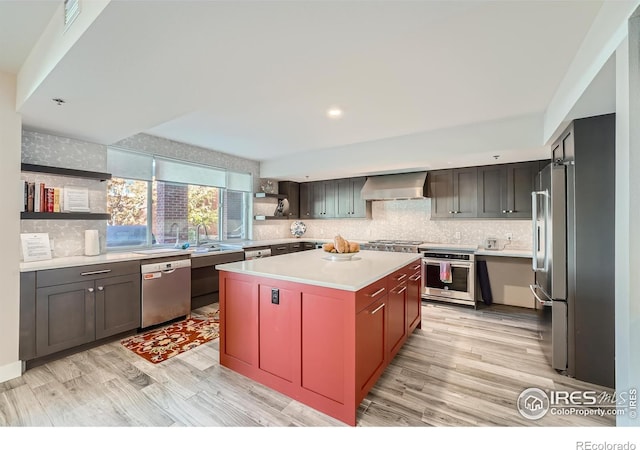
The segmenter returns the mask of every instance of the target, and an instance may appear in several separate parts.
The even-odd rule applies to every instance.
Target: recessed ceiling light
[[[60,98],[53,98],[52,101],[54,101],[59,106],[63,105],[63,104],[67,102],[64,99]]]
[[[327,110],[327,116],[330,118],[334,119],[341,118],[343,114],[343,110],[337,107],[333,107]]]

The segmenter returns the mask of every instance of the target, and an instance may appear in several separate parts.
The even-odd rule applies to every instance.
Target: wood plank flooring
[[[161,427],[183,426],[196,427],[347,427],[342,423],[219,365],[218,339],[157,365],[152,364],[125,348],[117,341],[69,356],[29,370],[22,377],[0,384],[0,426],[70,427],[74,426]],[[360,406],[357,421],[358,427],[482,427],[567,427],[572,426],[609,427],[615,424],[615,417],[579,416],[548,416],[536,421],[523,418],[516,409],[517,396],[526,388],[537,387],[544,389],[604,389],[560,375],[549,367],[541,350],[537,318],[533,311],[499,305],[474,309],[454,305],[425,303],[422,307],[423,315],[422,328],[415,331]],[[209,305],[197,311],[203,313],[215,309],[218,305]]]

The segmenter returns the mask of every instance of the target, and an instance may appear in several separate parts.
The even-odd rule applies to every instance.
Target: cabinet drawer
[[[359,312],[374,302],[386,296],[388,293],[387,281],[385,277],[375,282],[358,291],[356,294],[356,312]]]
[[[399,285],[406,284],[410,276],[414,272],[410,269],[413,264],[410,266],[406,266],[392,273],[386,277],[387,285],[388,290],[390,291]]]
[[[45,270],[37,271],[36,278],[36,283],[37,287],[51,286],[77,282],[93,280],[107,276],[116,276],[140,273],[140,260],[123,262],[99,264],[66,268]]]

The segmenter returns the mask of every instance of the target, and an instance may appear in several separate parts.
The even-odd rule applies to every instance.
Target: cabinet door
[[[404,342],[407,336],[407,328],[406,324],[407,312],[407,285],[405,277],[404,281],[398,284],[389,290],[388,299],[388,331],[387,338],[389,354],[389,359],[393,358]]]
[[[348,218],[352,217],[353,209],[353,189],[351,179],[340,179],[336,181],[336,184],[335,217],[340,218]]]
[[[96,340],[120,333],[137,329],[141,324],[141,308],[140,277],[139,273],[124,276],[103,278],[95,281],[95,288]]]
[[[291,181],[280,181],[278,185],[278,193],[287,195],[287,201],[289,206],[288,209],[287,217],[291,219],[298,219],[300,212],[300,188],[299,183]]]
[[[472,168],[454,169],[453,176],[453,191],[455,218],[470,218],[477,217],[477,167]]]
[[[477,211],[478,217],[485,218],[507,218],[507,167],[503,165],[496,165],[494,166],[487,166],[478,168],[477,179]],[[530,192],[529,194],[529,204],[530,202]]]
[[[506,213],[507,218],[522,219],[527,219],[532,217],[531,200],[531,192],[535,190],[535,178],[538,171],[539,163],[537,160],[532,162],[509,164],[507,167],[507,191]]]
[[[297,291],[276,288],[268,285],[259,285],[259,356],[258,360],[259,368],[289,382],[299,382],[300,352],[300,315],[301,293]]]
[[[433,171],[428,173],[429,179],[429,185],[431,200],[431,218],[453,218],[453,170],[441,170],[439,171]]]
[[[366,177],[359,177],[351,179],[352,199],[352,212],[351,217],[358,218],[371,218],[371,203],[366,201],[362,198],[361,191],[366,181]]]
[[[410,269],[412,273],[407,282],[407,319],[408,335],[416,328],[421,328],[421,305],[422,307],[421,292],[422,287],[421,280],[421,263],[417,261]]]
[[[385,367],[386,357],[386,333],[388,308],[386,303],[388,297],[385,295],[361,311],[356,316],[356,388],[362,398],[367,393]]]
[[[308,219],[312,217],[313,209],[313,183],[309,182],[299,184],[299,219]]]
[[[312,197],[312,218],[325,218],[325,206],[326,190],[326,186],[324,182],[314,182],[312,185],[313,194]]]
[[[335,217],[335,202],[336,192],[335,187],[336,183],[332,180],[327,181],[319,181],[313,183],[313,205],[312,214],[314,218],[331,218]]]
[[[94,281],[89,281],[38,288],[36,294],[36,352],[38,357],[50,354],[90,342],[95,340],[95,320]]]

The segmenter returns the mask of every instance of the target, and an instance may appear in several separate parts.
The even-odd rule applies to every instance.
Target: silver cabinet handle
[[[88,288],[88,290],[87,288],[88,292],[93,293],[94,292],[94,288]]]
[[[99,286],[97,287],[98,291],[103,291],[104,289],[104,287],[103,286]]]
[[[373,298],[377,296],[386,290],[383,286],[382,288],[378,289],[378,290],[371,294],[366,294],[367,297]]]
[[[545,295],[548,299],[549,300],[544,300],[539,297],[536,293],[536,288],[539,288],[539,285],[535,284],[536,285],[529,285],[530,289],[534,296],[538,301],[540,303],[545,306],[551,306],[552,304],[552,299],[545,294]]]
[[[415,275],[409,278],[410,281],[416,281],[421,279],[421,275],[420,274],[416,274],[418,275]]]
[[[395,278],[396,281],[400,281],[407,277],[407,275],[406,274],[402,274]]]
[[[541,269],[537,264],[538,257],[539,235],[538,237],[539,230],[537,222],[538,222],[537,196],[543,196],[545,203],[545,220],[549,213],[549,194],[547,190],[544,191],[536,191],[532,192],[532,217],[533,239],[533,249],[532,268],[534,272],[539,271],[548,271],[548,257],[546,247],[544,250],[545,256],[544,261],[544,265]],[[547,227],[546,223],[544,229],[545,237],[545,247],[547,243]]]
[[[381,309],[385,307],[385,304],[383,303],[374,310],[370,313],[371,315],[375,314]]]
[[[395,294],[401,294],[407,289],[405,285],[404,287],[403,287],[398,291],[392,290],[391,292]]]
[[[417,264],[417,265],[411,268],[411,270],[415,270],[420,269],[421,265],[422,264]]]
[[[100,270],[96,271],[84,272],[80,273],[81,276],[86,276],[91,275],[102,274],[111,272],[111,269],[107,269],[105,270]]]

